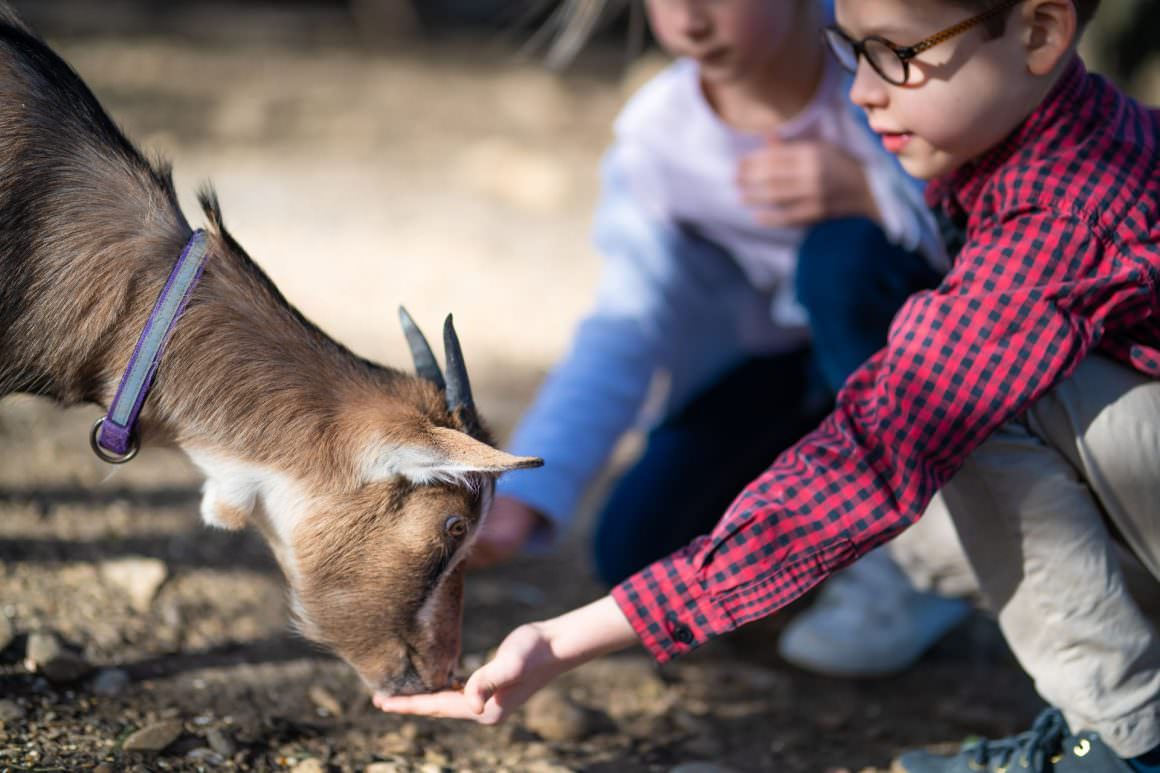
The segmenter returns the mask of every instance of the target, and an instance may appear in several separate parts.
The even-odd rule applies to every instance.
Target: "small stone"
[[[121,669],[111,668],[101,670],[94,679],[92,683],[92,689],[94,693],[104,696],[114,696],[120,694],[130,682],[129,675]]]
[[[9,722],[21,719],[26,715],[26,710],[14,700],[0,700],[0,722]]]
[[[558,689],[548,688],[535,695],[526,705],[525,723],[527,727],[548,741],[578,741],[592,733],[595,724],[591,713],[573,702]]]
[[[313,758],[307,758],[294,765],[291,769],[291,773],[326,773],[326,769],[324,765],[320,760]]]
[[[450,764],[450,757],[444,752],[438,749],[428,747],[424,753],[424,758],[426,762],[442,767]]]
[[[12,642],[15,637],[15,631],[9,618],[0,611],[0,652],[7,648]]]
[[[228,732],[217,728],[212,728],[206,735],[207,742],[212,749],[227,758],[232,757],[237,751],[237,745]]]
[[[365,773],[405,773],[406,767],[394,762],[376,762],[368,765],[365,769]]]
[[[128,751],[151,752],[160,752],[174,742],[181,734],[183,730],[183,721],[174,719],[154,723],[141,728],[129,736],[123,743],[123,750]]]
[[[417,750],[417,745],[414,738],[409,738],[400,733],[392,732],[383,735],[378,741],[376,747],[377,753],[384,755],[395,755],[412,756]]]
[[[29,636],[26,646],[25,663],[31,670],[35,670],[37,666],[59,655],[62,650],[60,642],[51,632],[35,632]]]
[[[715,757],[724,752],[724,746],[720,739],[713,735],[698,735],[682,743],[682,749],[687,753],[700,757]]]
[[[55,635],[49,632],[38,632],[29,636],[26,650],[25,665],[29,670],[41,673],[52,683],[67,683],[77,680],[91,672],[92,668],[79,654],[66,650]]]
[[[214,750],[204,747],[199,747],[191,750],[185,755],[186,759],[211,765],[221,765],[225,763],[225,758]]]
[[[134,610],[140,613],[148,612],[159,588],[167,577],[168,571],[165,563],[157,559],[140,557],[131,557],[103,563],[100,568],[101,577],[108,584],[127,594]]]
[[[308,692],[308,696],[315,704],[320,709],[331,716],[338,717],[343,714],[343,710],[342,706],[336,698],[328,691],[320,685],[313,685]]]
[[[107,763],[100,763],[93,769],[92,773],[117,773],[116,769],[111,764]]]
[[[734,769],[711,762],[696,761],[692,762],[683,763],[671,769],[668,773],[735,773]]]

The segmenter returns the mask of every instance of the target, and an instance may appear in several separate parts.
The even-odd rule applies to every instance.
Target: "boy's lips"
[[[908,132],[881,131],[877,131],[882,141],[885,148],[888,152],[896,154],[902,152],[909,144],[914,135]]]

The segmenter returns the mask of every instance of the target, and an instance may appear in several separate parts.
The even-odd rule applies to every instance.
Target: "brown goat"
[[[202,277],[169,340],[140,420],[139,438],[146,444],[177,444],[207,476],[200,513],[208,524],[234,530],[252,524],[264,535],[288,579],[294,616],[302,634],[345,657],[372,689],[396,693],[438,689],[447,683],[458,656],[463,580],[462,561],[486,511],[497,474],[540,464],[540,460],[511,456],[493,448],[474,411],[452,330],[447,389],[428,349],[416,350],[422,378],[372,364],[332,340],[290,306],[225,229],[216,197],[207,190],[200,198],[208,220],[208,257]],[[67,405],[85,402],[108,406],[155,300],[192,230],[179,209],[168,166],[149,164],[116,127],[78,76],[0,3],[0,396],[18,391],[43,395]]]

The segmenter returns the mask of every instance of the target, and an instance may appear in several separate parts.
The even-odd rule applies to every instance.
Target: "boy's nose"
[[[865,110],[885,107],[887,102],[887,94],[885,82],[864,59],[860,57],[850,90],[850,99],[857,106]]]

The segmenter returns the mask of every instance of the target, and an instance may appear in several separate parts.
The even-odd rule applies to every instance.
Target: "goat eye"
[[[466,519],[460,516],[449,516],[445,522],[444,529],[448,536],[457,539],[461,539],[466,536],[468,529],[468,523]]]

